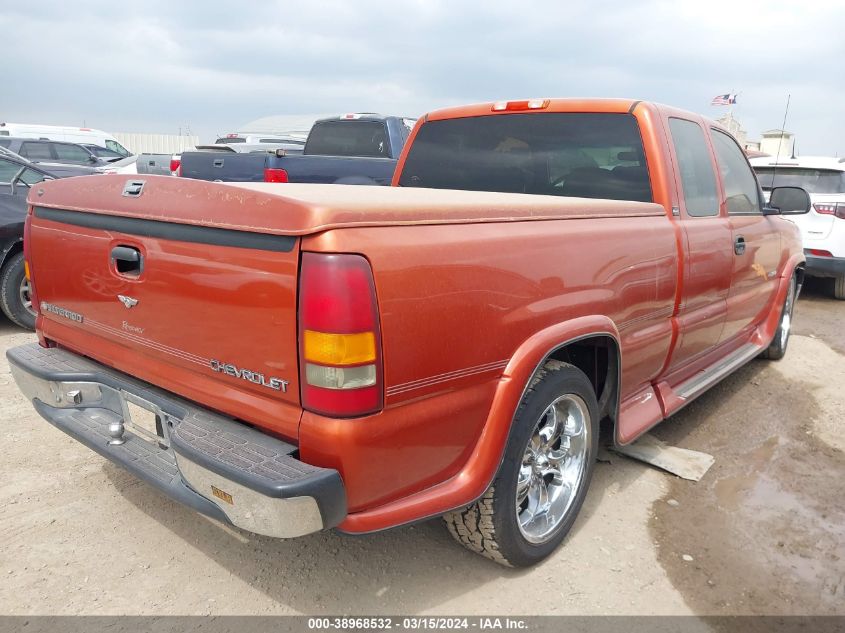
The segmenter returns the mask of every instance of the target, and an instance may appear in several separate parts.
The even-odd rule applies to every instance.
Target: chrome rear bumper
[[[74,438],[184,504],[204,514],[258,534],[282,538],[294,537],[337,526],[346,516],[346,492],[338,471],[308,465],[293,457],[296,447],[184,400],[162,390],[68,351],[31,344],[8,350],[7,355],[14,380],[42,417]],[[145,431],[141,425],[133,423],[130,404],[145,410],[155,417],[157,430]]]

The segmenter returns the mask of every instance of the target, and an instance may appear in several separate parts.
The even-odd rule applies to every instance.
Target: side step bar
[[[747,343],[723,359],[717,364],[697,373],[679,385],[674,390],[677,396],[684,400],[690,400],[696,397],[762,352],[762,347],[752,343]]]

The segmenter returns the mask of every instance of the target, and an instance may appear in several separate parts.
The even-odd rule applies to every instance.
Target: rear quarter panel
[[[300,425],[300,452],[307,462],[340,470],[348,487],[350,508],[353,512],[420,491],[454,476],[472,453],[490,412],[493,397],[508,361],[525,341],[543,329],[587,315],[607,315],[618,326],[622,347],[622,397],[637,391],[660,371],[668,353],[677,275],[675,232],[666,215],[641,217],[333,230],[304,240],[302,250],[365,253],[373,266],[383,335],[386,399],[383,413],[357,420],[330,420],[306,413]]]

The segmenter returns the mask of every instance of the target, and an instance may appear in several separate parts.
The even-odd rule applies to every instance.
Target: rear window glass
[[[771,190],[774,177],[774,186],[795,186],[800,187],[812,194],[822,194],[845,193],[845,172],[832,170],[786,167],[754,167],[763,190]]]
[[[641,137],[635,118],[627,114],[583,113],[526,113],[463,118],[428,122],[422,126],[414,140],[399,180],[401,186],[565,196],[651,202],[652,195]]]
[[[245,143],[247,139],[240,137],[224,137],[222,138],[218,138],[215,142],[215,144],[224,144]]]
[[[352,121],[328,121],[315,124],[309,134],[305,147],[305,154],[317,155],[374,157],[389,157],[390,155],[384,123],[377,121],[372,121],[350,120]]]

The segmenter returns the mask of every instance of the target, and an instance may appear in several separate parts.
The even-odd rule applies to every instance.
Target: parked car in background
[[[771,157],[761,157],[750,159],[765,192],[779,186],[796,186],[807,190],[811,197],[812,207],[808,214],[791,218],[801,230],[806,259],[806,273],[812,276],[834,278],[834,297],[845,301],[845,158],[813,157],[804,157],[775,159]]]
[[[776,360],[785,355],[804,262],[799,230],[781,214],[807,212],[811,201],[801,188],[775,188],[768,206],[740,145],[721,125],[693,113],[637,100],[534,100],[466,106],[430,113],[416,125],[390,187],[213,182],[112,176],[41,184],[28,219],[26,252],[39,308],[37,342],[7,352],[11,373],[40,415],[73,438],[195,510],[262,535],[289,538],[333,527],[360,535],[444,515],[451,534],[468,548],[502,564],[526,567],[550,555],[570,531],[588,492],[603,426],[617,444],[630,443],[759,355]],[[346,138],[381,153],[376,127],[333,121],[324,141]]]
[[[244,133],[230,133],[217,138],[213,144],[230,144],[234,145],[241,144],[282,143],[286,143],[295,142],[304,145],[309,131],[296,131],[282,133],[258,133],[254,132]]]
[[[365,184],[386,185],[390,183],[398,158],[413,126],[414,119],[373,114],[347,114],[342,116],[322,119],[315,122],[300,152],[281,148],[272,153],[265,152],[224,155],[208,151],[182,152],[180,176],[197,179],[227,182],[322,183],[335,184]]]
[[[103,131],[91,128],[67,126],[57,126],[0,122],[0,136],[7,136],[28,138],[43,139],[93,145],[110,150],[123,157],[128,156],[132,153],[119,142],[114,136]]]
[[[128,157],[128,156],[106,148],[95,145],[82,143],[81,145],[87,149],[97,157],[112,161],[121,160]]]
[[[35,312],[31,304],[30,286],[25,274],[23,252],[24,223],[27,206],[26,200],[30,187],[45,180],[96,173],[93,168],[65,165],[49,169],[42,165],[34,164],[4,148],[0,147],[0,308],[10,320],[22,327],[33,329],[35,322]]]
[[[100,158],[88,148],[80,144],[37,139],[10,137],[0,137],[0,146],[4,147],[34,163],[57,163],[90,166],[100,166],[109,164],[113,159]]]

